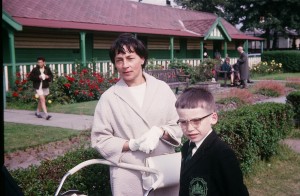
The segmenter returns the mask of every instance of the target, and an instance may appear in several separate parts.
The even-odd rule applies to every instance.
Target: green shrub
[[[216,65],[220,64],[220,62],[218,60],[209,58],[207,58],[203,60],[204,61],[200,63],[200,65],[195,67],[195,80],[198,81],[202,82],[210,80],[214,77],[213,70],[214,69]]]
[[[100,158],[99,153],[95,150],[91,148],[87,149],[79,149],[75,151],[67,153],[63,156],[51,161],[46,161],[42,162],[40,166],[32,166],[26,169],[20,169],[10,172],[18,184],[22,189],[25,195],[33,196],[38,195],[54,195],[55,192],[63,176],[72,168],[78,164],[84,161],[91,159]],[[89,195],[111,195],[110,191],[110,187],[108,166],[100,165],[91,165],[81,170],[69,177],[68,177],[63,186],[62,192],[72,189],[76,189],[85,193]]]
[[[293,109],[294,113],[294,120],[295,118],[296,122],[298,122],[297,126],[299,126],[300,116],[300,91],[296,91],[289,93],[286,98],[287,98],[287,103],[291,105]]]
[[[262,53],[262,61],[265,61],[269,62],[273,60],[277,61],[275,62],[280,62],[282,63],[282,67],[284,72],[300,72],[300,51],[264,51],[266,52]]]
[[[170,69],[179,69],[183,70],[183,71],[186,75],[190,75],[190,81],[193,85],[196,81],[195,76],[196,72],[195,74],[195,68],[190,65],[187,63],[185,63],[181,60],[175,59],[175,60],[171,62],[168,66]]]
[[[292,117],[293,113],[291,108],[288,104],[270,103],[264,103],[247,106],[244,106],[238,109],[231,111],[221,112],[219,115],[219,121],[214,128],[219,134],[222,139],[229,144],[236,153],[241,165],[241,167],[244,173],[251,171],[251,167],[258,159],[267,159],[277,153],[278,142],[289,134],[292,129]]]

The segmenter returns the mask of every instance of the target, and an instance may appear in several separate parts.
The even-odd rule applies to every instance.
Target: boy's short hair
[[[38,56],[37,61],[42,60],[44,62],[45,62],[45,58],[43,57],[39,57]]]
[[[175,104],[175,107],[179,109],[192,109],[197,108],[199,107],[207,110],[213,112],[215,111],[215,103],[214,98],[211,92],[208,90],[204,88],[200,87],[188,87],[190,88],[185,89],[181,95],[178,98]]]
[[[114,65],[115,63],[115,57],[116,55],[121,53],[125,54],[124,47],[125,45],[126,47],[130,53],[135,52],[140,58],[144,58],[144,63],[142,66],[143,69],[146,65],[148,57],[148,52],[146,48],[142,42],[129,33],[123,33],[114,41],[110,49],[109,54],[111,60]]]

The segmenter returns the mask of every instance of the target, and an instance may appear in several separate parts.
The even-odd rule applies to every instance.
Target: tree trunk
[[[272,49],[277,49],[278,47],[278,42],[277,44],[278,40],[278,33],[275,29],[273,36],[273,40]]]
[[[265,34],[267,41],[266,49],[269,50],[270,48],[270,29],[268,28],[266,28]]]

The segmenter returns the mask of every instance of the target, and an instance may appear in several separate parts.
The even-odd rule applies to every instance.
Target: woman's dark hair
[[[186,89],[185,89],[181,95],[178,98],[175,104],[175,107],[179,109],[190,109],[197,108],[199,107],[207,110],[212,112],[215,111],[215,103],[214,98],[211,92],[208,90],[204,88],[200,87],[191,87]]]
[[[39,57],[38,56],[37,61],[42,60],[44,62],[45,62],[45,58],[43,57]]]
[[[144,63],[142,66],[143,69],[146,66],[148,57],[148,53],[146,48],[142,42],[129,33],[123,33],[114,41],[110,49],[109,54],[111,60],[114,65],[115,63],[115,56],[120,53],[125,54],[124,46],[127,48],[130,53],[135,52],[140,58],[144,58]]]

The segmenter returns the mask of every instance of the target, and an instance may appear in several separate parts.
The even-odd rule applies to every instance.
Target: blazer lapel
[[[195,153],[191,159],[186,163],[185,163],[182,171],[182,175],[189,171],[188,170],[192,168],[193,165],[197,164],[202,157],[207,153],[207,150],[215,140],[218,137],[215,131],[212,131],[208,137],[207,135],[207,137],[200,146]]]
[[[142,109],[138,106],[136,102],[130,93],[128,88],[129,88],[123,79],[122,79],[115,85],[115,89],[114,93],[118,96],[134,110],[144,121],[147,125],[148,127],[149,125],[149,124],[146,119],[144,113],[143,115]]]

